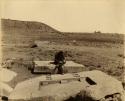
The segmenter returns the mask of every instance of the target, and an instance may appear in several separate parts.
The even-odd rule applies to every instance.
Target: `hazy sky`
[[[3,0],[2,5],[2,18],[16,19],[19,20],[38,21],[43,22],[53,27],[58,30],[68,32],[91,32],[100,30],[102,32],[109,32],[124,33],[125,29],[125,14],[124,16],[125,8],[125,0]]]

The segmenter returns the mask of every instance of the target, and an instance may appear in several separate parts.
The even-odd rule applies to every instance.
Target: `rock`
[[[122,96],[123,88],[121,82],[110,76],[100,71],[94,70],[92,71],[80,72],[77,77],[70,73],[62,75],[57,74],[55,75],[51,75],[51,80],[46,80],[46,76],[42,76],[27,80],[18,84],[10,95],[9,98],[9,100],[15,101],[20,99],[23,100],[27,101],[28,100],[34,99],[38,101],[39,101],[40,98],[42,101],[45,99],[47,99],[47,101],[72,101],[75,99],[80,99],[77,101],[83,101],[84,98],[89,99],[89,101],[93,101],[98,100],[103,101],[103,100],[103,98],[109,98],[105,100],[104,101],[105,101],[109,99],[110,101],[109,97],[112,97],[114,93],[115,94],[121,94]],[[67,80],[68,82],[63,83],[59,82],[57,82],[61,80]],[[46,82],[44,81],[49,82],[44,85],[40,85],[40,82]],[[92,79],[88,82],[87,78]],[[95,82],[93,83],[89,82],[91,81]],[[52,99],[49,99],[50,98]]]

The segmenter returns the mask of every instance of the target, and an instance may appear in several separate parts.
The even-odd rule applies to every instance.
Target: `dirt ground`
[[[123,35],[115,34],[90,33],[82,33],[84,34],[78,33],[57,33],[43,32],[39,30],[29,30],[17,28],[6,28],[5,30],[4,28],[2,35],[3,35],[2,40],[2,54],[3,52],[2,59],[4,63],[7,59],[20,59],[26,62],[26,61],[37,60],[52,60],[54,59],[54,55],[57,51],[62,50],[65,52],[66,60],[71,60],[81,64],[85,65],[84,71],[90,70],[94,70],[95,69],[100,70],[106,73],[115,77],[121,81],[123,81],[123,77],[124,73],[123,72],[125,68],[124,65],[124,57],[125,59],[124,52],[124,39],[123,41],[124,36]],[[15,82],[15,84],[19,82],[30,78],[38,75],[31,74],[25,66],[20,66],[20,65],[12,68],[10,69],[18,73],[18,76],[14,79],[16,79],[13,83]],[[34,48],[31,48],[35,41],[47,41],[50,43],[46,44],[46,43]]]

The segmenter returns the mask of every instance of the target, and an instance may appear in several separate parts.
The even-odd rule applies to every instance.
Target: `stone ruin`
[[[54,101],[96,101],[124,101],[124,94],[123,88],[121,82],[110,76],[102,72],[97,70],[92,70],[94,71],[90,71],[75,73],[69,73],[62,75],[58,74],[52,75],[47,75],[41,76],[31,79],[25,81],[18,84],[9,96],[9,100],[12,101]]]

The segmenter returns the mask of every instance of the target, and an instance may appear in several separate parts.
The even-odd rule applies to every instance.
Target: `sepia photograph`
[[[0,0],[0,18],[1,22],[0,27],[0,101],[125,101],[125,56],[124,52],[125,28],[125,0]]]

